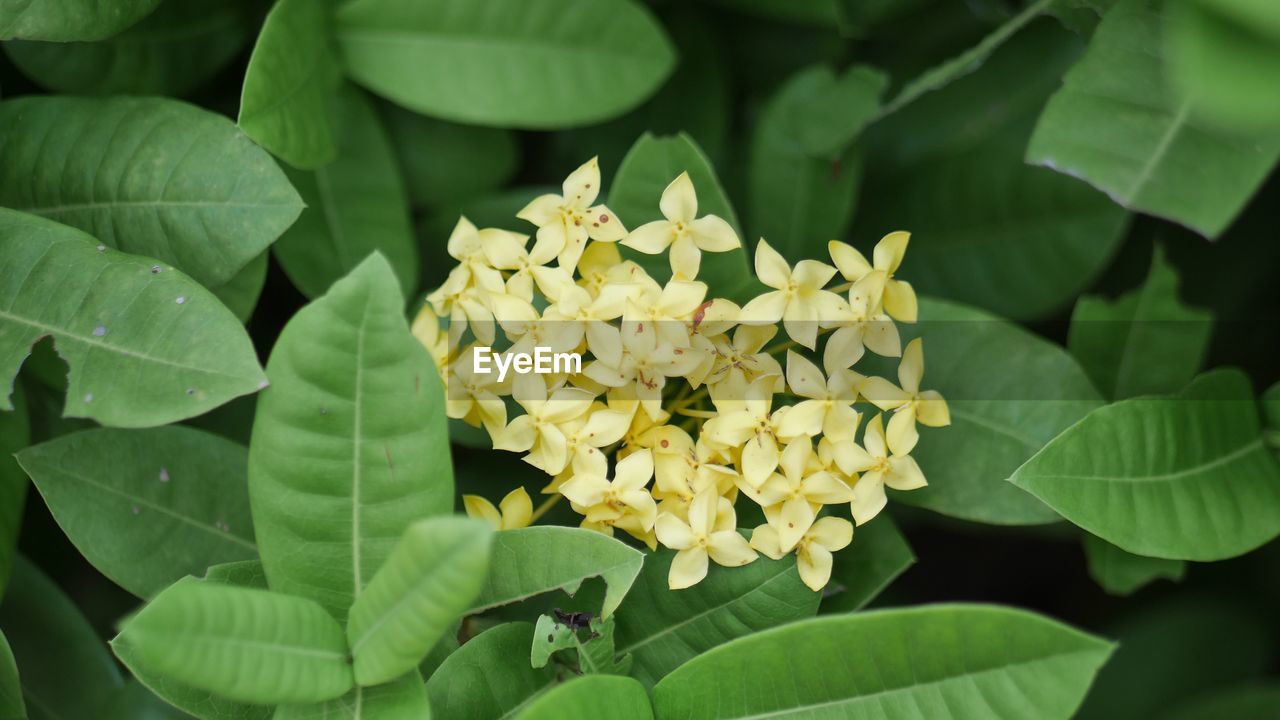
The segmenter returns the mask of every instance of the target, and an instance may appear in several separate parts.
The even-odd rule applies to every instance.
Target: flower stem
[[[542,502],[532,513],[530,520],[531,525],[536,522],[560,501],[565,496],[557,492]]]

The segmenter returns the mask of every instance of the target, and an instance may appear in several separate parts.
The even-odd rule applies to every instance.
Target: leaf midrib
[[[1252,452],[1264,447],[1264,440],[1260,437],[1253,441],[1213,460],[1173,472],[1150,475],[1080,475],[1058,474],[1029,474],[1022,480],[1072,480],[1139,483],[1172,481],[1211,470],[1248,456]],[[1018,480],[1018,473],[1013,477]]]

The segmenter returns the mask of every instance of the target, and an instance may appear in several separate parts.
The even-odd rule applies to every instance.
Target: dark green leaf
[[[501,188],[516,172],[520,153],[515,134],[507,130],[456,124],[423,116],[389,103],[383,103],[381,109],[403,173],[408,196],[414,206],[439,207],[465,201]]]
[[[856,528],[852,545],[834,555],[832,582],[842,591],[823,597],[821,608],[824,613],[854,612],[863,608],[897,577],[915,563],[916,558],[910,546],[887,513],[881,513],[872,521]]]
[[[1163,720],[1220,720],[1227,718],[1234,720],[1269,720],[1275,717],[1276,709],[1280,707],[1280,684],[1272,683],[1241,687],[1209,694],[1163,716]]]
[[[150,13],[160,4],[160,0],[69,0],[58,2],[33,2],[29,0],[0,0],[0,41],[15,38],[61,42],[98,40],[115,34],[135,23]]]
[[[268,253],[264,252],[252,260],[224,284],[211,288],[211,292],[243,323],[247,322],[254,311],[265,284],[268,264]]]
[[[1129,553],[1093,535],[1085,534],[1083,540],[1090,576],[1111,595],[1127,596],[1161,578],[1177,581],[1182,579],[1186,570],[1186,561],[1144,557]]]
[[[4,634],[0,630],[0,719],[7,720],[27,720],[26,710],[16,662]]]
[[[231,399],[260,389],[266,382],[245,329],[211,293],[181,273],[147,259],[112,250],[73,228],[23,213],[0,208],[0,259],[5,269],[0,282],[0,410],[12,407],[8,397],[14,375],[37,339],[52,336],[59,354],[70,366],[64,416],[87,417],[106,425],[133,427],[156,425],[198,415]]]
[[[31,476],[58,524],[89,562],[110,579],[139,597],[148,598],[186,575],[202,575],[212,564],[256,558],[246,484],[247,453],[243,447],[210,433],[182,426],[168,426],[144,430],[95,429],[64,436],[21,452],[17,457],[24,470]]]
[[[532,641],[533,626],[527,623],[506,623],[485,631],[464,644],[444,661],[427,682],[427,690],[434,713],[443,718],[466,718],[470,720],[495,720],[514,716],[519,709],[543,692],[555,682],[555,672],[549,667],[531,668],[529,653]]]
[[[12,399],[13,409],[7,412],[0,412],[0,598],[3,598],[11,570],[18,534],[20,529],[27,490],[27,477],[12,455],[30,444],[30,423],[25,394],[18,385]]]
[[[106,720],[187,720],[190,716],[168,704],[135,679],[126,680],[124,686],[117,692],[105,713]]]
[[[572,680],[556,687],[529,703],[516,717],[520,720],[595,720],[606,717],[612,720],[652,720],[653,712],[645,687],[632,678],[606,675],[590,675]]]

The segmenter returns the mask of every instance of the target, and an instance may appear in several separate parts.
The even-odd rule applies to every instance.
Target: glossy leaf
[[[616,610],[639,574],[646,555],[613,538],[591,530],[554,526],[539,526],[499,532],[494,537],[488,577],[478,599],[471,609],[473,613],[526,599],[558,589],[573,596],[585,579],[596,577],[607,583],[601,613],[606,619]]]
[[[11,570],[27,492],[27,477],[12,455],[30,444],[30,423],[25,395],[20,385],[13,396],[13,409],[7,412],[0,412],[0,598],[3,598]]]
[[[1111,595],[1127,596],[1159,579],[1180,581],[1186,573],[1186,561],[1144,557],[1129,553],[1095,536],[1086,534],[1083,541],[1090,576]]]
[[[464,644],[443,662],[427,682],[427,690],[433,712],[440,718],[466,718],[470,720],[494,720],[509,717],[556,681],[555,671],[551,667],[533,668],[530,663],[529,651],[532,641],[533,626],[527,623],[504,623],[481,633]]]
[[[1182,304],[1179,297],[1179,279],[1175,270],[1157,250],[1150,273],[1141,287],[1111,302],[1095,296],[1083,296],[1075,305],[1068,337],[1068,347],[1104,395],[1118,399],[1150,394],[1175,392],[1189,382],[1200,368],[1207,350],[1213,317],[1209,312]]]
[[[110,579],[139,597],[148,598],[188,574],[202,575],[211,564],[256,558],[246,485],[247,452],[243,447],[212,434],[179,425],[142,430],[95,429],[69,435],[23,450],[18,457],[23,469],[31,476],[58,524],[89,562]]]
[[[1062,88],[1051,98],[1042,115],[1026,152],[1027,161],[1082,179],[1099,188],[1123,206],[1176,221],[1212,238],[1226,229],[1280,158],[1280,135],[1272,133],[1262,137],[1235,136],[1204,124],[1192,115],[1192,98],[1181,95],[1164,80],[1169,73],[1163,29],[1163,4],[1152,0],[1123,0],[1105,15],[1081,61],[1065,76]]]
[[[403,171],[407,196],[415,207],[439,207],[465,201],[500,188],[516,173],[520,153],[516,134],[507,130],[452,123],[423,116],[390,103],[382,103],[380,109]]]
[[[431,716],[428,698],[423,680],[415,671],[391,682],[371,687],[357,687],[341,698],[323,703],[299,705],[280,706],[273,716],[273,720],[428,720]]]
[[[275,344],[266,372],[273,385],[259,399],[250,448],[249,484],[260,554],[273,590],[315,599],[341,620],[413,520],[453,510],[453,486],[441,385],[431,359],[409,331],[403,312],[404,302],[390,265],[376,253],[291,319]]]
[[[64,416],[86,417],[111,426],[140,427],[171,422],[200,414],[235,397],[256,391],[266,382],[247,334],[234,316],[205,289],[181,273],[145,258],[114,251],[71,227],[23,213],[0,208],[0,260],[5,268],[0,281],[0,409],[10,409],[9,389],[20,365],[38,338],[52,337],[59,354],[70,367]]]
[[[1069,718],[1079,704],[1095,674],[1111,652],[1112,644],[1029,612],[983,605],[935,605],[812,619],[752,635],[707,652],[675,670],[654,688],[653,699],[657,717],[681,717],[689,720],[784,716],[847,716],[888,719],[916,715],[932,718],[1042,718],[1046,720]]]
[[[4,633],[0,630],[0,717],[4,720],[27,720],[27,715],[16,662]]]
[[[631,231],[650,221],[663,219],[658,205],[664,189],[683,172],[688,172],[697,194],[699,216],[716,215],[728,222],[744,243],[737,216],[709,160],[693,140],[684,133],[675,136],[659,137],[646,133],[637,140],[619,166],[609,193],[609,206]],[[710,296],[740,299],[752,284],[751,266],[745,247],[727,252],[703,254],[697,279],[708,284]],[[647,255],[619,247],[625,257],[637,261],[657,280],[664,283],[671,275],[668,255]]]
[[[61,42],[98,40],[115,34],[144,18],[160,4],[160,0],[72,0],[61,2],[32,2],[28,0],[0,0],[0,41],[15,38]]]
[[[93,718],[122,686],[121,676],[104,643],[79,610],[57,585],[26,559],[17,557],[14,566],[12,580],[0,606],[0,629],[6,637],[20,671],[22,692],[30,720],[61,720],[65,718]]]
[[[583,125],[611,118],[631,109],[655,91],[672,69],[675,57],[668,38],[644,6],[629,0],[505,0],[482,6],[462,0],[355,0],[337,9],[336,32],[350,78],[375,92],[414,111],[447,120],[480,125],[542,129]]]
[[[920,300],[920,323],[913,327],[902,326],[903,342],[915,336],[924,337],[926,363],[923,387],[940,391],[948,401],[952,425],[943,429],[925,429],[913,454],[930,484],[925,488],[891,495],[893,499],[955,517],[994,524],[1036,524],[1056,521],[1059,516],[1034,497],[1003,482],[1023,463],[1064,430],[1101,404],[1097,393],[1079,366],[1063,349],[1014,325],[977,310],[936,300]]]
[[[124,625],[122,633],[140,661],[172,680],[233,700],[264,704],[317,702],[342,696],[354,685],[341,626],[318,604],[307,599],[267,591],[212,584],[185,578],[164,591]]]
[[[71,225],[89,233],[106,246],[168,262],[208,287],[224,284],[263,251],[297,218],[303,203],[273,160],[223,117],[184,103],[164,98],[116,98],[26,97],[0,102],[0,151],[6,159],[0,167],[0,205]]]
[[[592,720],[607,717],[613,720],[652,720],[653,712],[645,687],[632,678],[608,675],[588,675],[570,681],[554,688],[533,700],[515,717],[519,720]]]
[[[274,244],[274,254],[291,281],[308,297],[318,297],[375,250],[386,256],[403,287],[411,294],[417,283],[418,259],[403,185],[389,139],[367,98],[357,89],[347,86],[336,96],[334,106],[337,153],[336,160],[312,172],[292,171],[288,174],[308,207],[290,229]]]
[[[492,532],[487,523],[458,517],[445,517],[420,521],[409,527],[403,538],[351,607],[347,629],[357,683],[366,686],[387,682],[417,667],[435,644],[456,622],[478,594],[487,571]]]
[[[872,521],[856,528],[853,545],[835,554],[832,574],[833,590],[840,590],[823,596],[821,607],[823,613],[853,612],[862,609],[917,560],[907,541],[887,513],[881,513]]]
[[[1218,560],[1242,554],[1280,535],[1280,467],[1264,445],[1249,380],[1240,371],[1222,370],[1200,376],[1177,396],[1136,398],[1100,408],[1054,439],[1015,473],[1010,481],[1037,496],[1073,523],[1131,553],[1158,558],[1198,560]]]
[[[667,549],[649,555],[636,584],[617,613],[617,654],[633,656],[632,675],[649,687],[677,667],[706,651],[742,636],[812,616],[816,613],[821,595],[812,591],[801,582],[793,555],[776,561],[761,557],[747,566],[735,568],[713,566],[703,581],[679,592],[668,589],[668,575],[674,554]]]
[[[6,54],[23,73],[43,86],[60,93],[90,95],[133,94],[182,95],[204,84],[236,57],[248,40],[252,19],[248,3],[237,0],[187,0],[183,2],[162,3],[155,12],[120,34],[95,42],[59,43],[16,41],[3,44]]]
[[[315,169],[332,161],[337,153],[329,112],[330,99],[340,76],[340,70],[331,41],[330,5],[312,0],[277,0],[268,14],[251,55],[242,90],[238,124],[250,138],[293,166],[302,169]]]

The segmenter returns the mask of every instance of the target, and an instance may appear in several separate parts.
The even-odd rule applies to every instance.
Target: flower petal
[[[735,530],[726,530],[712,533],[708,539],[708,550],[711,560],[722,566],[735,567],[746,565],[755,560],[758,556],[744,537]]]
[[[687,172],[683,172],[664,189],[659,202],[659,207],[664,217],[673,222],[690,223],[697,215],[697,200],[695,188]]]
[[[832,239],[828,244],[828,249],[831,259],[842,276],[849,281],[858,281],[874,269],[862,253],[846,243]]]
[[[894,274],[900,265],[905,254],[910,238],[910,233],[903,231],[898,231],[887,234],[879,241],[873,250],[874,265],[875,269],[883,271],[890,276]]]
[[[726,252],[740,247],[741,243],[736,233],[727,221],[715,215],[708,215],[689,223],[689,229],[698,247],[702,250],[708,252]]]
[[[708,569],[708,553],[703,547],[692,547],[678,552],[672,562],[669,573],[669,588],[675,590],[686,588],[698,583],[706,576]]]

